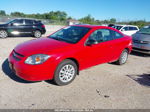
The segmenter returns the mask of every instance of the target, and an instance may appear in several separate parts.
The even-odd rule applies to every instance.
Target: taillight
[[[45,28],[45,25],[40,26],[43,28]]]

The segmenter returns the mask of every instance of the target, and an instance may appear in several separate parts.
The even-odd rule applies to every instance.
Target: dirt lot
[[[76,77],[75,81],[69,85],[61,87],[57,86],[50,82],[45,81],[32,83],[24,81],[17,77],[12,73],[8,67],[7,57],[13,48],[18,44],[25,41],[33,39],[32,37],[18,37],[15,38],[0,39],[0,67],[1,65],[0,74],[0,108],[6,109],[10,108],[15,109],[43,109],[62,108],[69,109],[67,108],[78,109],[83,109],[87,108],[94,109],[125,109],[150,109],[150,56],[142,54],[136,53],[132,53],[129,57],[128,63],[122,66],[118,66],[113,64],[103,64],[80,72],[80,75]],[[49,30],[46,35],[53,31],[58,28],[54,28],[54,30]]]

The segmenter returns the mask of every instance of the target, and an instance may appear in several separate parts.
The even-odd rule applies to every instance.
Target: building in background
[[[81,22],[79,21],[74,19],[70,19],[67,21],[68,25],[72,25],[79,24]]]

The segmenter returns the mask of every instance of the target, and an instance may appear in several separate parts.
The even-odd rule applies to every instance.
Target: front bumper
[[[57,65],[55,62],[56,61],[51,61],[51,59],[48,60],[42,64],[38,65],[33,65],[25,64],[24,62],[26,58],[25,57],[20,60],[16,60],[13,55],[13,53],[11,53],[8,59],[10,67],[15,73],[17,76],[25,80],[30,81],[36,81],[49,80],[53,79],[55,70]]]
[[[133,43],[133,51],[144,53],[150,54],[150,44],[143,44],[137,43]]]

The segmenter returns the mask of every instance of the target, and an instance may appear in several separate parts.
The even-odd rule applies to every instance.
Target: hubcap
[[[4,31],[0,31],[0,37],[2,38],[6,38],[7,37],[7,33]]]
[[[41,38],[41,33],[38,31],[35,32],[35,37],[39,38],[40,36]]]
[[[126,52],[125,51],[122,55],[122,63],[125,63],[127,61],[128,53]]]
[[[59,74],[59,78],[62,82],[66,83],[72,80],[75,74],[75,70],[74,66],[73,66],[69,64],[66,64],[68,65],[63,66],[60,71]]]

